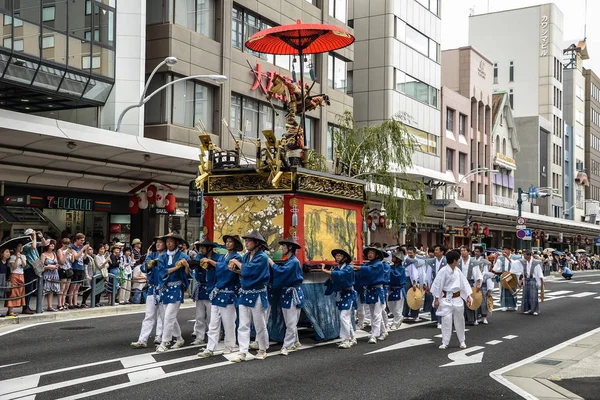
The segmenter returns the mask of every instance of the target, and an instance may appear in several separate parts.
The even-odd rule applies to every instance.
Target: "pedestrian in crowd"
[[[83,290],[82,295],[82,299],[81,308],[88,308],[87,300],[92,293],[92,287],[91,282],[94,278],[97,273],[97,269],[94,258],[93,248],[91,246],[87,249],[87,253],[84,259],[84,264],[85,268],[84,273],[84,281],[81,286]],[[98,300],[98,297],[95,298]]]
[[[132,291],[132,296],[131,303],[136,304],[141,304],[145,302],[143,296],[143,290],[147,282],[147,278],[145,273],[141,270],[142,264],[136,264],[133,270],[132,277],[132,285],[131,283]]]
[[[23,314],[36,314],[29,306],[32,295],[37,284],[37,276],[33,267],[33,265],[39,258],[39,253],[37,249],[39,239],[42,246],[46,246],[47,242],[40,231],[36,232],[32,229],[28,229],[24,232],[26,236],[30,236],[32,240],[23,247],[22,253],[25,257],[27,262],[24,268],[25,291],[26,295],[25,299],[26,305]]]
[[[62,247],[56,251],[59,266],[58,273],[60,281],[60,292],[58,296],[58,310],[63,311],[68,309],[67,294],[73,274],[72,265],[72,251],[70,248],[70,240],[67,238],[63,238],[61,242]]]
[[[352,258],[349,253],[342,249],[334,249],[331,253],[337,264],[331,269],[327,269],[323,263],[321,266],[321,271],[329,275],[329,279],[326,283],[326,288],[325,295],[336,294],[336,306],[340,314],[340,337],[341,341],[337,348],[348,349],[357,344],[353,324],[352,311],[357,308],[357,293],[353,287],[355,276],[354,268],[351,264]]]
[[[94,261],[97,271],[97,275],[95,276],[96,282],[96,286],[100,286],[105,287],[108,277],[108,267],[110,262],[110,258],[104,244],[98,246],[95,256],[94,254]],[[102,291],[96,295],[96,307],[102,307],[101,301]]]
[[[457,251],[453,250],[446,254],[447,265],[440,270],[432,286],[431,291],[435,298],[434,304],[438,311],[438,315],[442,316],[442,343],[439,348],[443,350],[447,349],[451,339],[453,324],[459,341],[459,348],[466,349],[465,330],[464,305],[463,300],[470,307],[472,300],[472,289],[460,268],[457,268],[461,256]]]
[[[46,311],[53,312],[59,311],[53,307],[53,295],[61,293],[60,290],[60,280],[58,272],[58,262],[57,257],[54,251],[56,243],[56,241],[52,239],[48,241],[48,245],[43,248],[43,252],[41,258],[44,268],[43,276],[44,282],[43,292],[46,297],[48,306]]]
[[[123,253],[121,257],[119,275],[119,304],[123,305],[128,304],[131,296],[131,282],[133,267],[135,263],[131,255],[131,249],[127,247],[123,249]]]
[[[118,245],[112,245],[110,251],[108,269],[109,274],[112,275],[112,284],[108,284],[109,296],[109,303],[111,303],[113,299],[112,300],[113,293],[118,294],[119,285],[118,281],[121,262],[120,253],[122,248]],[[118,302],[116,297],[114,302]]]
[[[141,239],[137,238],[132,241],[132,257],[136,264],[139,261],[142,256],[141,248],[142,244]]]
[[[69,309],[78,308],[82,308],[79,304],[79,289],[85,278],[84,270],[85,270],[84,260],[87,256],[87,250],[90,246],[85,241],[85,235],[82,233],[76,233],[73,243],[69,246],[72,251],[73,260],[72,263],[73,275],[70,287],[68,293],[70,300]]]
[[[10,256],[9,260],[10,274],[10,278],[9,280],[11,288],[7,297],[5,305],[7,308],[7,317],[16,317],[17,315],[13,310],[17,307],[23,307],[23,314],[26,309],[25,291],[24,270],[27,263],[26,257],[22,254],[23,246],[20,242],[15,249],[14,254]]]
[[[565,266],[563,269],[562,276],[567,280],[571,280],[573,275],[573,273],[569,268]]]
[[[10,249],[6,248],[2,248],[4,249],[0,249],[0,299],[3,299],[9,291],[4,288],[6,288],[8,279],[7,278],[10,271],[9,260],[11,255],[10,253]],[[6,315],[1,315],[2,318]]]

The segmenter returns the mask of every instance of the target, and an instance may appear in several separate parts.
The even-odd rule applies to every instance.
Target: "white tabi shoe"
[[[476,320],[473,325],[475,326],[479,325],[479,322]]]
[[[356,338],[352,338],[350,342],[352,346],[357,345],[357,340]]]
[[[486,325],[488,324],[488,322],[487,318],[483,318],[483,319],[482,323]]]
[[[239,363],[240,362],[246,361],[246,353],[239,353],[236,357],[231,360],[233,362]]]
[[[531,314],[531,311],[526,311],[524,312],[522,313],[524,314]]]
[[[167,352],[169,348],[169,342],[162,342],[158,347],[157,345],[156,352],[161,353]]]
[[[267,357],[267,355],[266,350],[259,350],[255,356],[255,359],[262,360],[266,359]]]
[[[389,329],[391,330],[389,331],[395,331],[399,329],[399,326],[395,325],[396,324],[392,324]]]
[[[386,336],[384,335],[382,335],[378,337],[377,340],[380,341],[384,341],[386,338]]]
[[[223,350],[223,354],[230,354],[239,351],[239,348],[235,347],[233,348],[226,346]]]
[[[252,350],[259,350],[259,346],[257,341],[252,341],[249,345],[249,349]]]
[[[161,342],[162,341],[160,336],[155,336],[154,343],[154,344],[159,345]]]
[[[191,345],[204,345],[205,343],[206,342],[202,339],[196,338],[192,343],[191,341]]]
[[[287,348],[283,347],[282,347],[280,351],[280,355],[286,356],[289,355],[289,350]]]
[[[214,353],[211,351],[207,349],[206,349],[203,351],[198,353],[197,356],[200,358],[205,358],[209,357],[214,356]]]
[[[349,341],[342,341],[338,346],[338,348],[343,349],[348,349],[352,347],[352,343]]]
[[[298,341],[293,345],[293,349],[296,350],[302,347],[302,344]]]
[[[443,344],[439,346],[439,349],[444,350],[448,349],[448,346]]]
[[[368,339],[368,344],[375,344],[377,343],[377,339],[374,337],[370,337],[369,341]]]
[[[437,329],[442,329],[442,325],[438,323],[437,325]]]
[[[129,345],[133,348],[139,349],[142,348],[147,348],[147,342],[143,341],[136,341],[138,342],[133,342]]]
[[[498,309],[503,312],[507,311],[507,308],[505,307]]]
[[[466,343],[465,342],[461,342],[459,347],[461,348],[459,349],[466,349],[467,347]]]
[[[181,337],[180,336],[172,346],[171,348],[173,349],[177,349],[183,347],[185,343],[185,340]]]
[[[540,314],[538,312],[534,312],[533,314],[534,316],[538,316]]]

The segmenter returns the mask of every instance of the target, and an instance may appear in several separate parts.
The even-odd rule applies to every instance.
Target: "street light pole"
[[[519,186],[518,191],[517,205],[518,207],[518,216],[519,218],[522,217],[522,205],[523,201],[522,199],[523,191]],[[522,250],[523,245],[522,240],[523,239],[519,238],[518,243],[518,250]]]
[[[120,132],[122,121],[127,112],[132,109],[141,107],[147,103],[151,98],[164,89],[179,82],[194,79],[211,79],[220,82],[227,80],[227,77],[223,75],[197,75],[180,78],[167,83],[156,90],[146,97],[145,96],[151,80],[159,68],[166,64],[173,65],[178,61],[175,57],[168,57],[157,65],[150,75],[140,99],[138,103],[129,106],[124,109],[119,116],[117,123],[116,132]]]

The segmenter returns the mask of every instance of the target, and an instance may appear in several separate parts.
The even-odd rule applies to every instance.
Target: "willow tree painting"
[[[222,241],[223,235],[230,234],[236,234],[243,236],[255,230],[261,233],[273,251],[277,251],[280,247],[278,243],[284,232],[284,200],[282,195],[260,195],[256,196],[220,196],[214,198],[214,241]]]
[[[355,211],[339,208],[306,204],[304,210],[304,220],[305,250],[307,260],[332,260],[331,251],[336,248],[341,248],[345,249],[356,258],[357,236],[357,229],[356,222],[357,216]]]

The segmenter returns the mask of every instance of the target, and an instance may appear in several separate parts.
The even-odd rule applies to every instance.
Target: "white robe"
[[[454,270],[449,266],[444,266],[438,273],[431,287],[431,293],[442,302],[444,290],[446,293],[446,299],[452,299],[452,306],[462,306],[462,301],[468,299],[472,294],[472,290],[465,276],[459,268],[454,268]],[[461,295],[460,297],[453,298],[453,293],[459,291],[460,291]]]
[[[524,276],[526,271],[527,273],[527,277],[533,276],[536,280],[536,285],[538,289],[541,287],[541,283],[544,277],[543,278],[543,273],[541,263],[537,263],[534,265],[532,265],[534,261],[535,260],[531,260],[526,266],[523,274]],[[533,273],[531,273],[531,270],[533,266]]]

